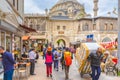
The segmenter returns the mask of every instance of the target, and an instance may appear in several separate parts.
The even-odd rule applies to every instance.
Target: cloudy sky
[[[45,13],[45,9],[48,8],[46,9],[51,9],[51,7],[55,5],[58,0],[25,0],[25,9],[24,7],[25,13],[38,13],[42,14]],[[108,12],[111,12],[115,9],[113,8],[118,8],[117,4],[118,6],[118,0],[99,0],[98,7],[99,5],[99,9],[98,14],[100,16],[107,15]],[[84,4],[86,13],[89,14],[93,15],[93,0],[77,0],[82,4]],[[115,15],[111,14],[112,15],[114,16]]]

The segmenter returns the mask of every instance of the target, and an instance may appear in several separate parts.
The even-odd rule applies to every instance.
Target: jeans
[[[58,71],[58,65],[59,61],[58,60],[54,60],[54,70],[56,68]]]
[[[13,69],[9,71],[4,73],[4,79],[2,80],[12,80],[13,76],[14,69]]]
[[[30,64],[30,73],[31,75],[34,74],[35,65],[35,61],[36,60],[32,59],[30,61],[31,66]]]
[[[52,65],[47,65],[46,63],[46,70],[47,76],[52,75]]]
[[[65,79],[68,79],[69,77],[69,70],[70,66],[65,66]]]
[[[92,80],[98,80],[101,73],[101,69],[100,66],[91,66],[92,72]],[[97,73],[96,74],[96,72],[97,72]]]

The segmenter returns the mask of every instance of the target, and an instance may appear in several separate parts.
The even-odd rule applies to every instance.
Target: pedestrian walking
[[[52,69],[53,57],[52,48],[50,47],[48,47],[47,50],[45,57],[46,70],[47,77],[50,77],[48,76],[52,77]]]
[[[30,65],[30,75],[35,75],[34,71],[35,69],[35,62],[36,56],[35,49],[31,49],[31,51],[29,53]]]
[[[54,70],[55,68],[57,72],[59,70],[59,66],[58,68],[59,64],[60,55],[56,48],[55,47],[53,54],[54,56]]]
[[[43,54],[42,57],[43,55],[43,60],[44,60],[47,49],[45,46],[43,49]]]
[[[4,50],[4,47],[0,46],[0,54],[2,54],[2,61],[4,69],[4,76],[3,80],[12,80],[14,71],[14,67],[15,61],[14,61],[12,53],[8,52]]]
[[[103,58],[102,49],[100,48],[99,47],[95,53],[94,52],[90,53],[89,58],[88,56],[88,61],[89,59],[91,66],[92,74],[91,77],[92,75],[92,80],[98,80],[101,73],[101,70],[100,65]]]
[[[61,55],[60,61],[62,69],[62,71],[65,67],[64,54],[64,49],[62,49],[61,52],[60,56]]]
[[[72,63],[72,55],[70,51],[69,52],[69,48],[66,48],[66,52],[65,50],[64,55],[65,67],[65,79],[68,80],[69,78],[69,72],[70,66]]]

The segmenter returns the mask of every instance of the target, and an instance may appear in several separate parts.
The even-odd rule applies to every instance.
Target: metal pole
[[[118,50],[117,54],[118,58],[118,64],[120,67],[120,0],[118,0]]]

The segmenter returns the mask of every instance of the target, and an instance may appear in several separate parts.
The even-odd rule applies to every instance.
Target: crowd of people
[[[59,71],[59,66],[60,64],[62,66],[62,70],[66,69],[65,70],[65,78],[66,80],[69,79],[69,70],[70,66],[72,63],[73,55],[75,52],[76,51],[72,48],[67,48],[69,47],[63,48],[55,48],[49,47],[45,49],[43,49],[43,57],[45,57],[46,70],[46,74],[48,78],[49,76],[52,77],[52,64],[54,64],[54,68],[53,66],[54,70]]]
[[[62,70],[65,70],[65,80],[68,80],[69,78],[69,70],[72,63],[73,56],[76,52],[76,51],[73,46],[69,48],[70,47],[62,47],[54,48],[50,46],[46,47],[44,47],[42,53],[43,51],[43,60],[45,60],[46,70],[46,76],[48,77],[52,77],[52,63],[53,65],[54,70],[58,71],[61,69],[59,69],[60,67],[59,66],[61,65]],[[107,51],[103,53],[105,54],[103,55],[101,47],[100,49],[99,47],[95,53],[90,53],[90,56],[89,54],[88,59],[89,63],[90,61],[91,67],[92,75],[91,73],[92,80],[98,80],[101,73],[101,69],[105,67],[102,63],[102,67],[101,65],[101,62],[104,63],[108,60],[111,59],[110,56],[107,55],[111,54]],[[12,54],[12,53],[5,51],[4,47],[0,46],[0,53],[2,54],[2,58],[4,70],[4,80],[12,80],[14,69],[14,68],[16,65],[16,63]],[[37,61],[38,58],[39,60],[39,55],[35,48],[33,48],[28,51],[28,54],[27,54],[24,52],[21,56],[21,60],[28,60],[30,63],[30,75],[35,75],[35,71],[34,73],[35,68],[35,64]]]

